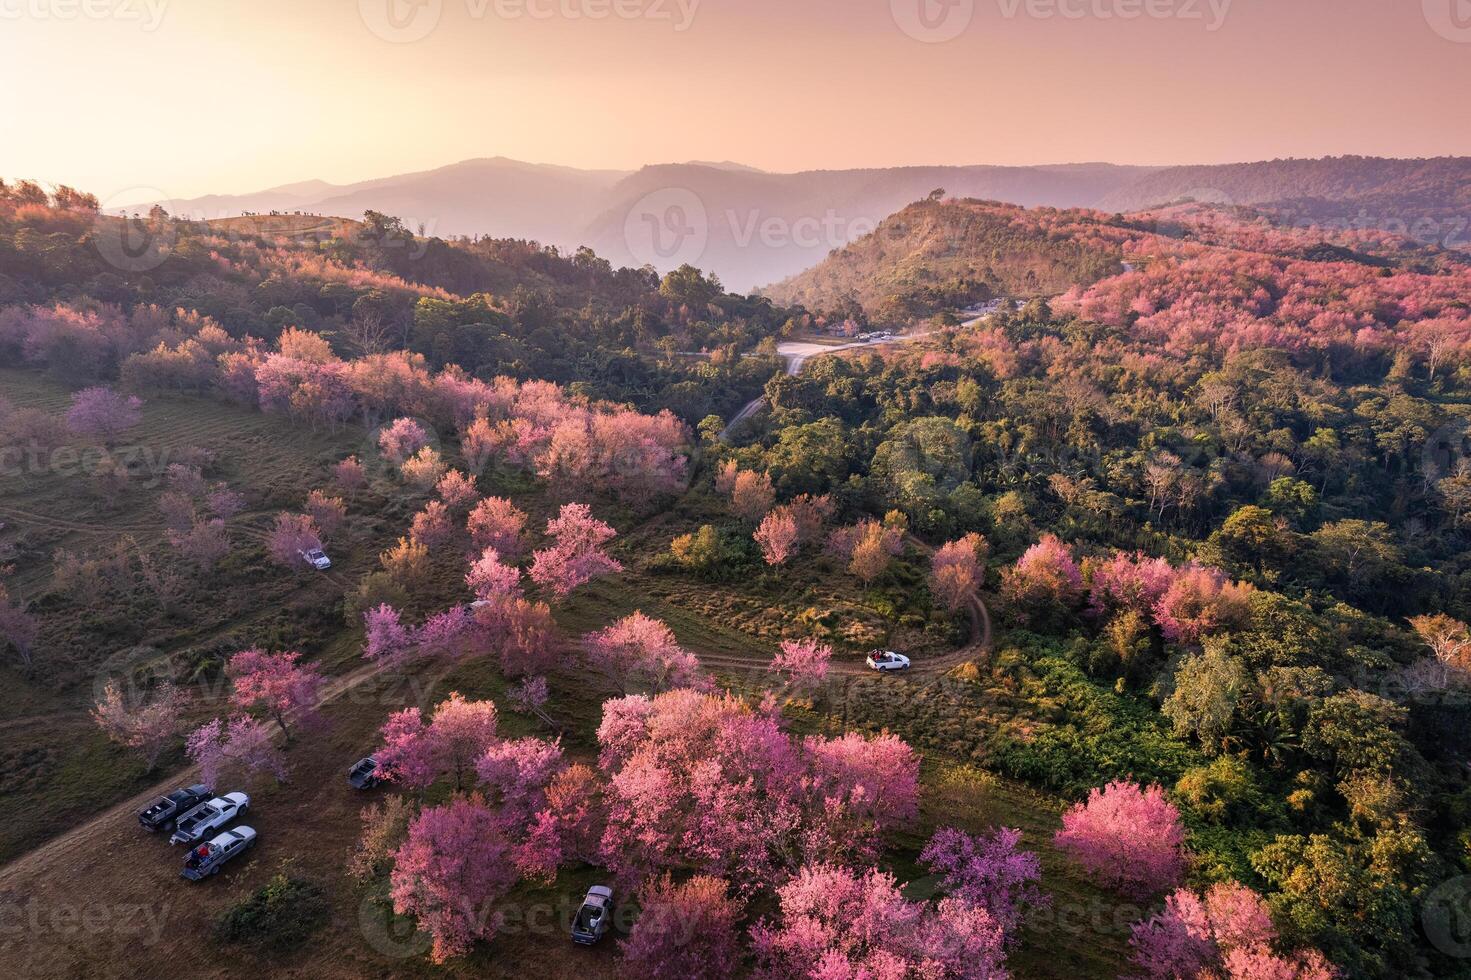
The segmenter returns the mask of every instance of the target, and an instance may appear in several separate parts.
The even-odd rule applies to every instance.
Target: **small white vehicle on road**
[[[321,571],[329,570],[332,566],[331,561],[320,547],[302,550],[300,554],[303,560],[314,569]]]
[[[911,662],[908,657],[893,651],[875,650],[866,659],[867,668],[881,672],[901,671],[910,668]]]
[[[217,836],[208,842],[191,849],[180,875],[190,880],[197,881],[218,873],[223,865],[252,848],[257,840],[257,832],[249,826],[241,826]]]
[[[195,807],[177,820],[175,832],[170,839],[171,844],[187,843],[192,844],[199,842],[211,833],[222,829],[231,821],[244,816],[248,812],[250,801],[246,794],[237,792],[212,799]]]

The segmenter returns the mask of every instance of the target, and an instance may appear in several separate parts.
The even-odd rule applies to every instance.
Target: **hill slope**
[[[1280,221],[1328,226],[1377,228],[1409,234],[1425,243],[1454,247],[1471,242],[1466,220],[1471,213],[1471,158],[1389,159],[1350,156],[1318,159],[1288,159],[1231,165],[1174,167],[1149,174],[1100,198],[1099,209],[1126,213],[1191,197],[1213,203],[1229,203],[1269,208]]]
[[[776,302],[827,311],[849,310],[856,302],[873,321],[899,323],[949,308],[961,307],[997,296],[1050,295],[1121,271],[1120,249],[1106,237],[1100,215],[1077,211],[1033,210],[979,200],[924,201],[913,204],[885,220],[872,234],[836,252],[818,266],[766,290]]]

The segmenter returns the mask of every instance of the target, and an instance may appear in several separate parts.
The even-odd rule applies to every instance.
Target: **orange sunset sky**
[[[7,97],[0,118],[0,174],[73,184],[115,201],[250,190],[310,178],[347,182],[493,155],[583,167],[629,169],[657,161],[733,160],[773,170],[935,163],[1211,162],[1348,153],[1418,157],[1471,152],[1471,0],[0,0],[0,71]]]

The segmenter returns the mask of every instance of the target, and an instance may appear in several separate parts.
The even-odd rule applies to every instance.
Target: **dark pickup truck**
[[[160,798],[138,814],[139,823],[149,832],[157,832],[174,829],[176,819],[199,804],[208,800],[211,794],[208,788],[202,785],[196,785],[179,789]]]
[[[361,790],[375,788],[381,781],[382,776],[377,758],[373,756],[369,756],[360,760],[351,767],[348,772],[348,781],[353,788]]]

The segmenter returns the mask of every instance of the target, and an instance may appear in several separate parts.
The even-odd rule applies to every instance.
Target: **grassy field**
[[[0,670],[6,696],[0,704],[0,861],[8,860],[108,803],[152,784],[139,763],[109,747],[86,714],[103,685],[134,670],[177,670],[186,681],[194,669],[233,647],[288,639],[306,654],[317,654],[346,631],[341,614],[342,593],[376,557],[375,522],[361,522],[331,545],[337,567],[330,576],[287,575],[267,560],[262,541],[276,511],[299,506],[309,490],[324,483],[327,465],[361,448],[362,433],[312,434],[281,420],[199,398],[153,399],[145,406],[142,424],[110,451],[134,461],[134,475],[123,492],[102,492],[86,464],[56,453],[35,456],[0,473],[0,541],[13,555],[12,591],[35,602],[43,624],[33,673],[7,662]],[[122,542],[129,551],[171,562],[157,505],[163,468],[199,448],[215,456],[207,475],[244,494],[248,508],[230,522],[235,551],[212,577],[185,583],[166,611],[155,596],[85,596],[70,601],[48,592],[55,557],[61,549],[80,555],[104,552]],[[68,390],[32,372],[2,371],[0,389],[12,404],[60,414],[68,404]],[[207,716],[216,705],[201,690],[199,713]],[[163,763],[178,764],[183,756],[177,752]]]
[[[167,616],[141,597],[125,613],[48,604],[35,674],[0,669],[0,916],[25,913],[33,925],[17,936],[0,929],[0,976],[165,976],[185,961],[194,976],[521,977],[529,965],[549,976],[613,977],[616,947],[574,948],[561,919],[599,872],[591,868],[568,869],[551,887],[520,886],[506,905],[517,917],[495,941],[442,968],[428,963],[420,941],[386,907],[383,881],[358,882],[344,871],[359,834],[359,810],[385,792],[354,793],[342,778],[347,765],[370,750],[387,714],[406,705],[432,706],[453,691],[498,701],[507,734],[559,734],[569,755],[591,761],[605,684],[573,666],[551,676],[554,730],[505,710],[505,682],[485,660],[397,675],[375,674],[360,661],[360,632],[346,624],[343,600],[383,547],[404,532],[417,501],[372,490],[352,506],[351,531],[332,543],[333,575],[290,575],[267,563],[260,538],[275,511],[298,507],[332,462],[364,448],[362,431],[314,434],[277,419],[203,400],[162,398],[145,406],[145,422],[128,440],[158,457],[198,446],[216,454],[209,476],[247,495],[249,507],[231,523],[238,550],[214,579],[196,583]],[[132,815],[152,787],[182,784],[191,777],[177,749],[148,777],[134,756],[105,742],[86,714],[100,679],[124,666],[146,661],[197,671],[200,719],[218,712],[218,657],[249,643],[302,650],[337,678],[342,692],[326,707],[327,729],[290,746],[291,779],[281,787],[266,779],[248,787],[262,846],[209,884],[191,885],[177,876],[180,853],[138,829]],[[853,599],[855,585],[823,558],[806,558],[789,572],[710,583],[662,568],[654,559],[673,536],[724,518],[698,494],[652,516],[614,514],[627,573],[594,583],[556,611],[560,627],[572,638],[638,608],[664,619],[720,680],[740,690],[755,690],[785,628],[886,620],[874,609],[906,605],[920,560],[910,555],[884,586]],[[925,758],[922,822],[896,839],[886,861],[919,898],[933,887],[916,861],[925,838],[941,823],[977,830],[999,823],[1016,826],[1042,856],[1052,907],[1033,918],[1012,958],[1021,977],[1116,976],[1123,970],[1128,922],[1140,912],[1072,877],[1050,845],[1062,803],[933,751]],[[0,543],[14,547],[17,591],[31,599],[45,594],[56,550],[88,551],[130,537],[138,547],[164,549],[157,486],[136,479],[124,493],[101,500],[83,475],[30,471],[0,478]],[[284,871],[321,887],[330,919],[301,950],[216,945],[210,935],[221,914]],[[35,374],[4,371],[0,383],[12,403],[60,411],[67,390]],[[495,484],[542,522],[555,505],[522,478]],[[926,613],[889,634],[921,650],[945,646]],[[838,730],[834,698],[793,711],[798,730]],[[458,556],[448,556],[435,570],[447,604],[457,598]],[[859,646],[847,646],[840,666],[856,671]],[[91,916],[85,942],[68,922]],[[924,680],[892,678],[897,693]]]

